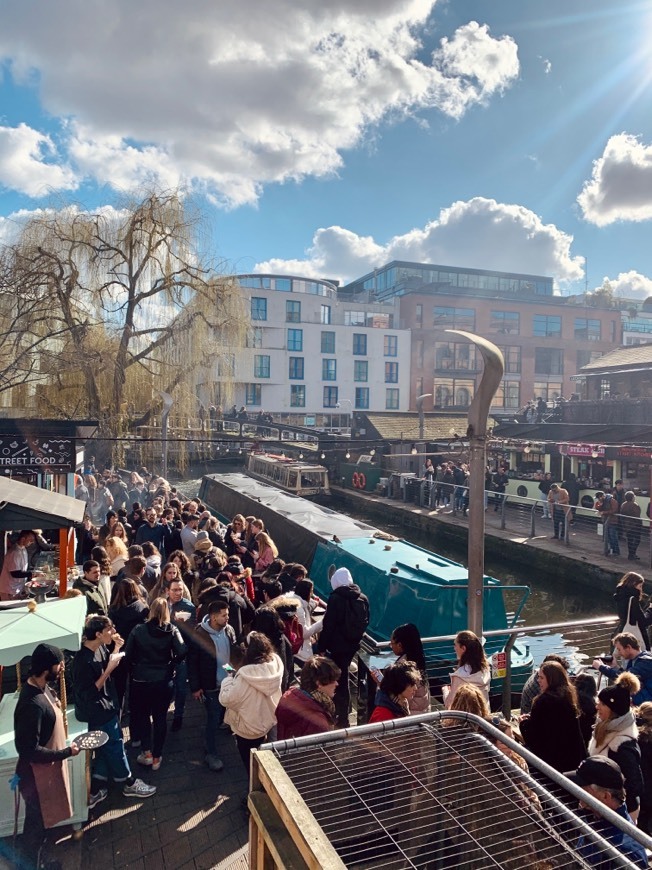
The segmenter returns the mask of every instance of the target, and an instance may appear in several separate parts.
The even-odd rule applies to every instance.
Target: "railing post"
[[[605,516],[603,524],[603,555],[608,556],[609,551],[608,534],[608,528],[610,521],[610,516]]]
[[[535,501],[531,509],[530,535],[531,538],[534,538],[536,534],[536,523],[535,514],[537,502]]]
[[[516,634],[511,634],[505,646],[506,660],[506,671],[503,683],[502,702],[502,709],[503,717],[510,722],[511,714],[512,675],[511,652],[516,640]]]
[[[506,493],[502,493],[501,512],[501,530],[505,530],[506,526],[506,503],[508,497]]]

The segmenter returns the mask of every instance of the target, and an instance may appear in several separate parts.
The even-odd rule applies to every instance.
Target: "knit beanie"
[[[30,670],[32,675],[39,675],[48,670],[55,665],[64,662],[64,657],[63,652],[57,647],[50,644],[40,643],[34,650],[31,657],[31,663]]]
[[[608,706],[616,717],[620,717],[629,711],[631,706],[631,698],[629,689],[622,685],[615,684],[602,690],[598,695],[599,701]]]

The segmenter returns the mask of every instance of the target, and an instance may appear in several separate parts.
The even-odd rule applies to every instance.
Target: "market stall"
[[[14,830],[14,795],[8,784],[16,769],[17,755],[14,743],[14,712],[21,686],[20,661],[30,655],[39,643],[50,643],[64,650],[75,651],[79,649],[86,610],[86,600],[82,595],[71,599],[50,601],[40,604],[33,602],[0,610],[0,667],[16,665],[18,673],[18,687],[16,692],[4,696],[0,702],[0,836],[11,836]],[[88,818],[86,764],[87,753],[82,752],[68,760],[73,816],[60,824],[78,826]],[[87,731],[87,725],[76,721],[73,707],[66,704],[65,683],[62,676],[59,690],[69,742]],[[21,801],[18,832],[22,831],[25,804]]]

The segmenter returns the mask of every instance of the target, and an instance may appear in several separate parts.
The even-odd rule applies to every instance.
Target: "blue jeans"
[[[184,715],[187,694],[188,690],[187,683],[187,663],[185,660],[177,663],[174,679],[174,719],[182,719]]]
[[[618,535],[618,526],[617,521],[613,521],[610,517],[607,527],[607,534],[608,548],[616,555],[620,555]]]
[[[117,782],[123,783],[131,777],[131,772],[124,748],[122,733],[117,714],[112,719],[101,724],[89,721],[89,730],[100,730],[108,734],[109,740],[106,744],[95,751],[92,772],[92,779],[106,781],[110,778]]]
[[[566,514],[564,509],[555,505],[553,508],[553,533],[555,537],[559,537],[561,539],[565,538],[565,530]]]
[[[217,691],[204,692],[204,703],[207,717],[205,737],[206,741],[206,752],[210,755],[217,755],[217,733],[224,719],[225,709],[219,702],[219,688]]]

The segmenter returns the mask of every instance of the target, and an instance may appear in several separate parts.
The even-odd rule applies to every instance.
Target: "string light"
[[[302,460],[304,459],[304,455],[303,452],[300,452],[299,457],[300,460]]]
[[[524,446],[523,451],[525,454],[529,454],[530,453],[532,448],[530,442],[529,442]]]
[[[376,452],[375,448],[372,447],[370,451],[370,456],[373,457],[375,456]]]
[[[347,448],[347,451],[345,455],[345,459],[348,460],[351,458],[350,452],[349,452]]]

